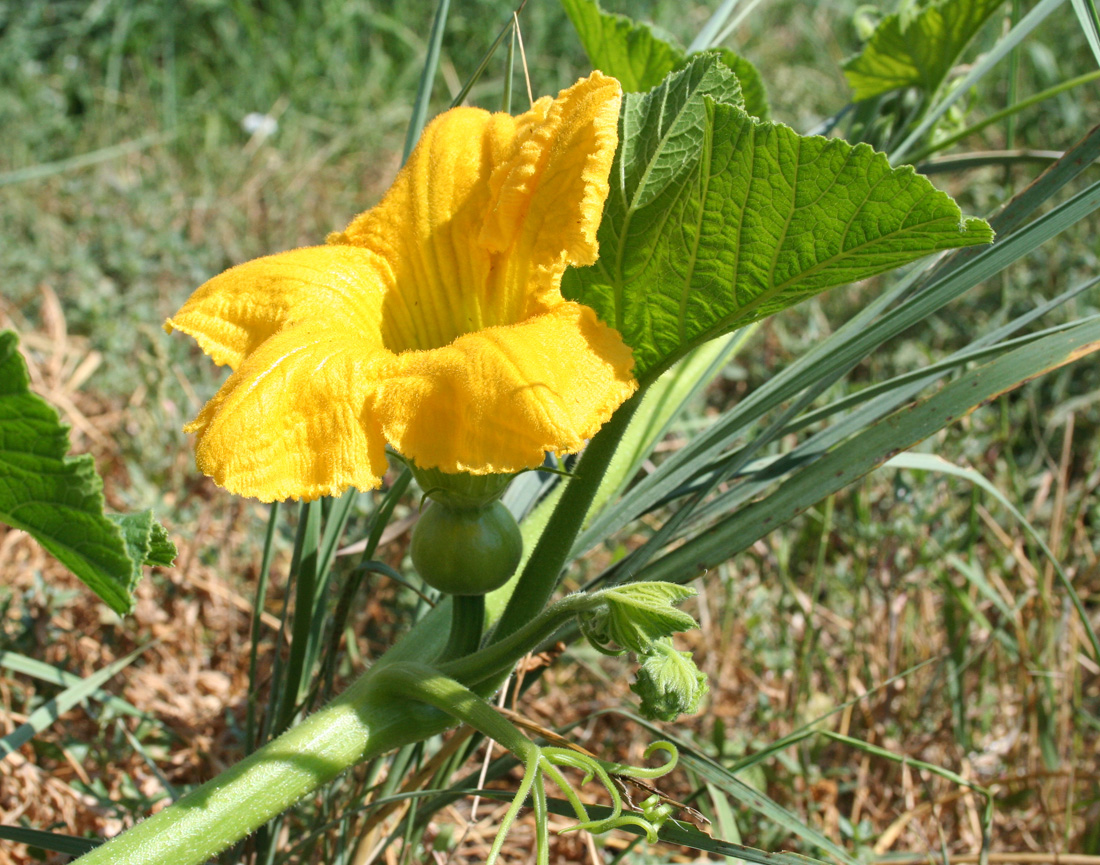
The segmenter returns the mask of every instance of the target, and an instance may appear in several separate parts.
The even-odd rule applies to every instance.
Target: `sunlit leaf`
[[[701,58],[647,95],[626,94],[620,120],[622,145],[612,170],[612,189],[599,232],[600,258],[594,266],[567,271],[561,287],[565,295],[595,308],[603,320],[617,328],[634,351],[636,376],[646,382],[698,343],[772,314],[824,290],[886,272],[937,250],[990,242],[993,231],[980,219],[963,220],[955,202],[910,168],[892,169],[885,156],[864,145],[798,135],[786,126],[758,121],[722,99],[719,87],[691,86],[727,75],[713,58]]]
[[[602,591],[600,596],[605,605],[595,612],[582,614],[579,620],[583,632],[597,649],[614,655],[620,652],[609,649],[608,644],[631,650],[640,656],[650,652],[654,643],[673,634],[693,629],[698,625],[691,615],[675,608],[679,603],[696,593],[693,589],[670,583],[653,583],[637,582]]]
[[[596,0],[562,0],[562,4],[574,25],[593,67],[617,78],[626,92],[643,92],[659,86],[668,74],[685,67],[695,55],[689,55],[666,34],[660,34],[649,25],[619,14],[603,11]],[[761,119],[768,119],[768,105],[763,80],[755,66],[747,59],[726,48],[713,52],[738,77],[743,93],[743,106],[747,112]]]
[[[637,22],[626,16],[603,11],[595,0],[562,0],[562,4],[574,25],[593,67],[617,78],[625,91],[646,91],[659,84],[681,61],[684,54],[683,50],[655,33],[649,25]]]
[[[27,532],[84,582],[117,613],[128,613],[134,605],[133,590],[141,576],[143,565],[169,565],[176,553],[163,527],[153,519],[151,512],[122,516],[105,516],[101,479],[97,476],[91,456],[69,457],[68,428],[60,423],[57,412],[29,389],[29,376],[13,332],[0,332],[0,521]]]
[[[860,54],[846,62],[844,68],[846,77],[854,92],[854,100],[861,101],[899,88],[917,87],[928,93],[935,92],[955,64],[959,55],[977,32],[1001,4],[1002,0],[939,0],[935,2],[912,6],[883,18]]]

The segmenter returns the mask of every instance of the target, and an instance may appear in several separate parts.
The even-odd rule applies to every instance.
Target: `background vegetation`
[[[182,427],[216,388],[219,376],[188,340],[166,338],[159,325],[205,277],[253,256],[315,242],[376,200],[396,170],[435,3],[355,0],[208,0],[179,4],[165,0],[28,1],[0,5],[0,324],[21,332],[37,389],[73,422],[76,449],[95,453],[115,509],[156,508],[182,549],[178,566],[147,579],[134,619],[119,622],[18,533],[0,534],[0,647],[84,676],[155,638],[159,640],[111,688],[128,702],[91,702],[0,765],[0,822],[80,834],[111,832],[239,757],[244,746],[250,609],[265,508],[229,498],[195,473]],[[826,722],[829,729],[950,770],[996,791],[994,853],[1100,853],[1100,671],[1080,653],[1071,611],[1026,533],[996,501],[956,478],[886,469],[826,502],[702,581],[696,654],[712,682],[711,704],[690,726],[697,742],[730,761],[761,750],[812,720],[861,696]],[[1047,538],[1091,610],[1100,589],[1100,395],[1097,362],[1089,358],[1003,398],[926,444],[926,449],[990,478]],[[779,750],[741,775],[867,859],[941,851],[957,862],[980,847],[980,800],[939,776],[825,737]],[[861,8],[848,0],[814,3],[762,2],[727,43],[761,68],[776,118],[805,133],[850,98],[838,64],[858,48]],[[855,388],[935,360],[983,330],[1098,272],[1094,220],[1085,222],[860,367],[845,386]],[[871,283],[828,294],[768,322],[663,446],[668,450],[847,318],[877,287]],[[566,667],[548,672],[523,709],[547,725],[576,720],[589,746],[638,757],[645,732],[597,712],[623,706],[623,672],[577,649]],[[1094,67],[1094,61],[1068,5],[1023,45],[1009,73],[993,77],[968,99],[969,122]],[[1084,87],[986,130],[965,149],[1064,150],[1099,116],[1097,90]],[[557,3],[531,0],[521,19],[532,88],[551,94],[587,70],[585,56]],[[433,106],[444,108],[511,12],[495,0],[455,0]],[[370,578],[351,621],[345,675],[385,647],[415,597],[382,578]],[[986,214],[1036,175],[1036,163],[935,174],[968,213]],[[687,44],[717,4],[656,0],[603,5],[655,23]],[[11,669],[0,672],[0,724],[15,725],[58,688]],[[798,847],[784,829],[746,812],[712,814],[719,834],[763,848]],[[444,817],[469,831],[457,855],[474,861],[491,824],[471,822],[468,804]],[[502,64],[495,62],[470,96],[473,102],[498,107]],[[383,542],[386,561],[399,568],[408,541],[400,518]],[[1069,319],[1098,311],[1100,294],[1095,287],[1055,313]],[[268,601],[264,643],[270,656],[282,603],[277,578]],[[584,840],[561,841],[560,861],[583,861]],[[28,848],[0,841],[0,861],[25,862]],[[244,126],[254,112],[277,121],[267,137]],[[452,846],[443,820],[425,836],[442,851]],[[989,46],[1001,32],[993,23],[978,40]]]

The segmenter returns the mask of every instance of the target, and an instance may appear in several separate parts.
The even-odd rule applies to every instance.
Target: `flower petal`
[[[311,322],[289,327],[271,337],[249,355],[185,431],[197,433],[196,462],[200,469],[229,491],[267,501],[300,498],[308,500],[325,495],[339,495],[351,485],[363,491],[377,487],[387,466],[381,426],[365,409],[377,369],[392,360],[392,355],[345,327]]]
[[[374,251],[391,264],[387,315],[396,338],[386,344],[393,350],[440,348],[459,336],[486,327],[511,324],[562,301],[556,289],[567,263],[590,264],[597,256],[596,233],[608,191],[608,175],[616,146],[620,87],[614,79],[595,73],[552,99],[543,98],[518,118],[470,108],[452,109],[430,123],[388,193],[376,207],[356,217],[344,232],[330,235],[329,243],[350,244]]]
[[[503,254],[506,264],[497,273],[502,292],[545,301],[548,293],[556,294],[565,265],[591,265],[598,257],[597,233],[609,187],[608,179],[617,143],[621,88],[617,80],[597,72],[558,94],[539,123],[533,120],[541,112],[539,103],[519,120],[523,125],[514,157],[496,168],[489,182],[494,194],[493,208],[483,227],[479,243],[494,252]],[[530,314],[536,309],[528,304],[521,314]]]
[[[565,453],[578,451],[637,386],[631,374],[632,356],[616,331],[600,323],[591,309],[565,301],[548,312],[512,326],[495,327],[462,336],[446,347],[397,355],[371,399],[388,442],[419,465],[449,472],[465,471],[475,474],[506,473],[539,466],[545,451]]]
[[[313,320],[360,328],[364,337],[382,344],[378,332],[387,266],[368,250],[351,247],[325,246],[299,249],[257,259],[235,267],[204,283],[165,325],[166,331],[178,330],[193,337],[216,362],[236,369],[262,342],[288,324]]]
[[[446,344],[462,333],[478,329],[487,323],[480,302],[479,287],[485,285],[491,265],[490,254],[475,242],[489,203],[488,177],[502,150],[511,150],[513,118],[470,108],[458,108],[444,113],[425,128],[413,153],[380,203],[351,222],[343,233],[330,235],[329,243],[352,244],[375,252],[390,264],[389,283],[392,293],[387,311],[396,339],[390,344],[393,350],[434,348]]]

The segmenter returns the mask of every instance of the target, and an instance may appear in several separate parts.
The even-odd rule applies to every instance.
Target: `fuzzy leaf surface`
[[[0,521],[28,533],[91,588],[106,603],[120,615],[129,612],[134,605],[133,590],[141,576],[143,564],[168,565],[176,553],[163,527],[153,519],[151,512],[122,516],[105,516],[102,484],[90,455],[69,457],[68,430],[52,407],[29,390],[29,376],[13,332],[1,332],[0,337]]]
[[[892,168],[883,154],[838,140],[800,136],[786,126],[756,120],[704,83],[730,74],[713,58],[700,58],[647,95],[626,94],[620,116],[620,149],[612,169],[612,186],[599,231],[600,258],[593,266],[568,270],[562,282],[563,295],[593,308],[634,350],[636,376],[645,384],[697,344],[772,314],[827,289],[889,271],[935,251],[992,241],[992,230],[982,219],[963,220],[957,204],[909,167]]]
[[[695,591],[685,586],[664,582],[637,582],[601,591],[599,596],[607,605],[601,610],[580,616],[580,627],[595,648],[609,654],[619,654],[608,646],[613,644],[642,656],[650,652],[656,642],[673,634],[695,628],[697,624],[692,616],[675,608],[682,601],[695,595]]]
[[[698,711],[700,701],[710,691],[706,677],[697,667],[690,652],[676,650],[670,639],[663,639],[655,642],[644,656],[635,681],[630,687],[640,699],[640,710],[643,716],[651,720],[673,722],[682,714],[693,714]]]
[[[847,61],[844,66],[845,75],[854,92],[853,100],[860,101],[903,87],[918,87],[928,94],[935,92],[951,70],[964,48],[1001,4],[1002,0],[939,0],[886,16],[881,20],[861,53]]]

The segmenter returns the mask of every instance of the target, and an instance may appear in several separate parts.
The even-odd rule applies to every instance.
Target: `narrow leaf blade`
[[[70,687],[32,712],[25,722],[10,733],[0,739],[0,760],[5,758],[55,722],[66,712],[96,692],[112,677],[134,661],[148,647],[142,647],[101,669]]]
[[[686,581],[698,575],[699,571],[724,561],[817,502],[877,468],[892,457],[991,400],[1040,375],[1077,360],[1100,349],[1100,322],[1093,320],[1020,347],[957,378],[932,397],[896,413],[855,436],[800,471],[771,495],[742,509],[636,574],[638,580]]]

